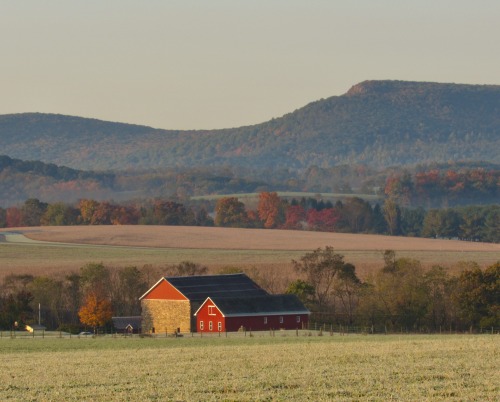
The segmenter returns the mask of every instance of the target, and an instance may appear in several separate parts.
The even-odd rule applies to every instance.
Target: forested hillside
[[[115,193],[114,188],[115,174],[111,173],[84,171],[56,165],[43,163],[39,161],[26,161],[15,159],[0,154],[0,206],[9,206],[30,198],[38,198],[48,201],[74,201],[80,198],[93,196],[100,199],[107,198],[112,198]]]
[[[82,198],[119,201],[142,200],[154,197],[184,199],[195,196],[253,193],[264,191],[349,194],[357,194],[363,197],[382,199],[387,196],[401,204],[409,206],[440,207],[499,203],[500,185],[500,165],[489,163],[450,163],[423,165],[401,168],[374,169],[363,165],[341,165],[328,168],[311,167],[303,171],[240,168],[235,167],[173,168],[147,170],[104,172],[85,171],[34,161],[24,161],[0,155],[0,207],[7,207],[21,203],[30,198],[36,198],[48,202],[63,201],[73,203]]]
[[[459,161],[483,161],[500,163],[500,86],[482,86],[392,81],[366,81],[351,88],[346,94],[317,101],[284,116],[259,125],[230,129],[206,131],[174,131],[74,117],[31,113],[0,116],[0,141],[3,154],[26,160],[38,160],[79,169],[138,169],[180,167],[236,166],[248,168],[269,168],[271,173],[279,169],[299,171],[314,166],[329,168],[340,165],[362,164],[377,168],[383,168],[394,165],[412,165],[420,163]]]

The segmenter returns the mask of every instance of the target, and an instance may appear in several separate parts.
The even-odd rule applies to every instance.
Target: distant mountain
[[[67,116],[32,113],[0,116],[0,137],[1,153],[26,160],[38,160],[79,169],[140,169],[174,167],[240,166],[247,168],[302,170],[311,166],[324,168],[348,164],[364,164],[378,168],[396,165],[409,165],[456,161],[482,161],[500,163],[500,86],[488,86],[392,81],[365,81],[351,88],[346,94],[317,101],[284,116],[258,125],[222,130],[174,131]]]
[[[115,174],[107,173],[77,170],[62,166],[57,166],[53,164],[46,164],[39,161],[25,161],[14,159],[4,155],[0,155],[0,206],[4,207],[16,204],[30,198],[38,198],[48,202],[67,201],[75,201],[80,198],[110,198],[117,193],[114,189]]]

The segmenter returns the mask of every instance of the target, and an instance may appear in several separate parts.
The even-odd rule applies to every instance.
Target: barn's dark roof
[[[247,276],[244,274],[229,274],[227,275],[188,276],[180,277],[170,277],[164,278],[170,283],[191,301],[196,301],[203,302],[207,297],[230,298],[255,297],[269,295],[266,291],[261,288]]]
[[[296,295],[264,295],[266,296],[248,297],[239,297],[227,298],[209,297],[224,316],[258,315],[294,314],[309,314],[309,311],[297,297]]]
[[[119,330],[125,330],[129,325],[134,329],[138,330],[137,329],[141,328],[142,321],[142,317],[140,316],[129,316],[127,317],[112,317],[113,324],[116,329]]]

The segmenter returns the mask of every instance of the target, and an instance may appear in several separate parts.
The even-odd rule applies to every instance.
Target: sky
[[[236,127],[255,124],[279,117],[319,99],[342,95],[352,86],[365,80],[382,79],[500,85],[500,0],[490,0],[282,0],[0,0],[0,114],[35,112],[63,114],[170,129],[207,129]]]

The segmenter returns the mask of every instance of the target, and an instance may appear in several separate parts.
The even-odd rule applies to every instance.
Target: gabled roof
[[[161,281],[166,280],[188,299],[192,301],[202,302],[208,297],[216,297],[220,298],[235,297],[254,297],[267,295],[268,293],[260,287],[247,276],[241,273],[241,274],[214,275],[198,276],[170,277],[162,278],[139,299],[142,299],[156,287]]]
[[[228,298],[208,297],[195,314],[196,315],[206,303],[207,301],[211,301],[225,317],[238,316],[273,315],[298,314],[310,314],[310,312],[303,304],[296,295],[268,295],[251,297],[232,297]]]
[[[116,329],[122,330],[126,329],[130,325],[133,329],[137,329],[141,328],[142,321],[142,317],[140,316],[129,316],[127,317],[112,317],[113,324]]]

